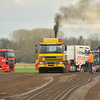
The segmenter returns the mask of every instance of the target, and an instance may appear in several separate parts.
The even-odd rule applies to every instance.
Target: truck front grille
[[[56,56],[47,56],[44,58],[56,58]]]
[[[55,62],[48,62],[48,64],[55,64]]]
[[[47,65],[50,66],[55,66],[53,65]]]
[[[15,60],[8,60],[8,64],[15,64]]]
[[[45,61],[61,61],[62,59],[61,58],[57,58],[57,56],[45,56],[44,59],[45,57]],[[42,61],[42,56],[41,59]]]
[[[10,65],[10,69],[14,69],[14,65]]]

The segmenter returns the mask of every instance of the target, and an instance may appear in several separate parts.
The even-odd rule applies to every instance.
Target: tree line
[[[18,62],[22,62],[31,63],[35,62],[35,58],[36,60],[38,55],[35,52],[35,45],[41,43],[39,42],[45,38],[53,38],[55,37],[53,29],[40,28],[36,28],[38,29],[28,30],[22,29],[14,31],[13,32],[9,34],[9,39],[5,38],[1,38],[0,41],[0,49],[13,49],[15,52],[16,61]],[[87,39],[83,38],[83,36],[80,36],[77,38],[70,36],[72,37],[65,37],[63,32],[61,31],[59,31],[57,37],[62,39],[63,43],[66,45],[89,45],[91,48],[91,50],[96,50],[99,45],[100,45],[100,37],[98,33],[90,34]]]

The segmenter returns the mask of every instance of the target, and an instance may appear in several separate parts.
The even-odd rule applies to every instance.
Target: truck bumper
[[[59,68],[57,67],[65,68],[65,65],[63,64],[39,64],[38,67],[39,68],[45,67],[50,68],[57,68],[55,67]]]
[[[13,68],[10,68],[10,65],[6,65],[5,68],[3,65],[1,72],[6,72],[15,71],[15,65],[13,65]]]

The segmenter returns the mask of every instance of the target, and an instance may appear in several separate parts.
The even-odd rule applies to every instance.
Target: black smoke
[[[54,28],[55,38],[57,38],[57,36],[59,29],[61,25],[61,23],[66,22],[73,23],[82,22],[86,22],[90,24],[93,23],[95,23],[95,20],[100,19],[100,1],[98,0],[94,1],[96,0],[80,0],[80,1],[74,4],[69,5],[71,6],[68,6],[64,7],[66,6],[61,6],[59,10],[60,10],[60,13],[55,14],[55,18],[54,19],[55,23]]]

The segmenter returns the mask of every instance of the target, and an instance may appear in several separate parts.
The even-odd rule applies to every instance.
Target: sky
[[[71,11],[73,13],[68,15],[72,16],[74,11],[73,9],[70,10],[71,6],[76,6],[73,8],[77,9],[77,6],[80,5],[79,2],[80,0],[4,0],[0,0],[0,34],[0,38],[9,38],[10,33],[11,33],[15,30],[23,29],[30,30],[37,28],[46,28],[53,29],[53,28],[55,24],[54,17],[55,19],[55,14],[58,13],[63,15],[60,9],[61,7],[64,8],[68,7],[70,12]],[[61,27],[58,29],[62,31],[63,31],[66,37],[72,37],[70,36],[77,37],[78,37],[82,35],[85,39],[86,38],[91,34],[95,33],[99,33],[100,35],[100,27],[99,14],[95,12],[99,12],[99,9],[95,8],[95,5],[94,6],[94,7],[91,11],[89,8],[89,12],[93,12],[88,14],[90,15],[89,17],[90,19],[95,19],[95,21],[93,20],[93,22],[89,21],[86,20],[86,17],[84,17],[85,19],[85,23],[82,18],[80,22],[75,15],[75,18],[70,17],[68,20],[64,20],[61,24]],[[93,4],[98,4],[98,2],[96,2],[100,0],[96,0]],[[80,1],[85,1],[87,0],[82,0]],[[90,7],[91,9],[91,4]],[[85,14],[87,15],[86,12]],[[70,20],[71,18],[71,22]],[[77,20],[77,24],[76,22]],[[99,5],[98,6],[99,8]]]

